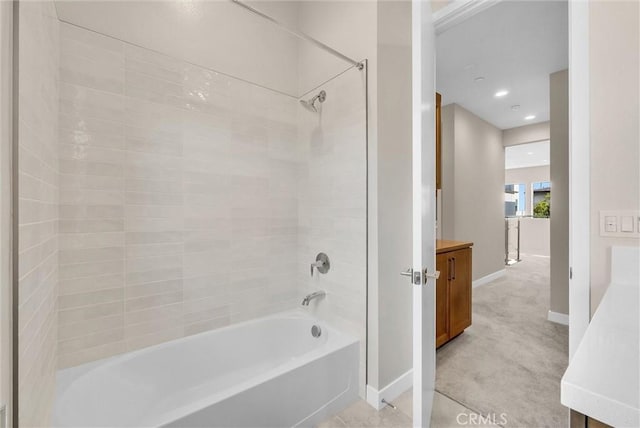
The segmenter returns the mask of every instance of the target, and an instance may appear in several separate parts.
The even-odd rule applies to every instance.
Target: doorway
[[[568,195],[569,112],[568,107],[568,4],[564,2],[501,2],[456,24],[437,29],[436,56],[438,93],[442,95],[441,144],[442,183],[438,229],[443,240],[472,244],[471,277],[464,285],[448,276],[438,286],[440,300],[449,299],[441,306],[436,297],[436,316],[449,330],[437,353],[436,390],[495,423],[523,426],[566,425],[568,413],[560,403],[560,379],[566,367],[568,348],[569,270]],[[450,297],[461,287],[469,287],[471,321],[462,333],[452,326],[462,301]],[[451,270],[448,256],[446,270]],[[549,409],[541,415],[540,408]]]

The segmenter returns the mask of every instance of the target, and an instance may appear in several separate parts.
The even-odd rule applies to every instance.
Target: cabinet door
[[[436,305],[436,317],[435,321],[436,335],[436,347],[438,347],[445,343],[449,338],[449,334],[448,321],[449,323],[448,282],[449,278],[448,267],[450,263],[450,253],[444,253],[436,255],[436,269],[441,272],[438,280],[436,280],[436,295],[435,299]]]
[[[454,337],[459,334],[467,327],[471,325],[471,300],[472,296],[471,285],[472,280],[471,269],[471,248],[465,248],[450,253],[451,260],[450,267],[451,271],[449,275],[451,278],[449,285],[449,333],[450,337]]]

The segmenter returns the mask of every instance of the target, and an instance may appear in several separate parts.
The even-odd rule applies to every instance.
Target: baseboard
[[[548,313],[548,320],[552,322],[564,325],[569,325],[569,315],[556,312],[549,310]]]
[[[506,273],[506,269],[502,269],[502,270],[497,271],[478,279],[473,281],[472,283],[472,287],[475,288],[484,285],[497,279],[505,275]]]
[[[387,405],[381,402],[383,398],[390,403],[403,393],[412,387],[413,381],[413,370],[411,369],[380,390],[379,391],[367,384],[366,397],[366,402],[377,410],[380,410]]]
[[[538,254],[521,253],[521,259],[523,255],[524,256],[531,257],[550,258],[550,255]]]

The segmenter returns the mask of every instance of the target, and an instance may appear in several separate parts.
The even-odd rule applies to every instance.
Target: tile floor
[[[317,428],[359,428],[372,427],[397,428],[412,427],[412,390],[409,390],[392,402],[398,408],[395,410],[387,406],[378,412],[361,399],[348,408],[320,424]],[[480,420],[479,414],[444,395],[435,392],[430,428],[447,428],[471,425],[478,428],[495,427],[498,425],[478,423],[472,423]]]

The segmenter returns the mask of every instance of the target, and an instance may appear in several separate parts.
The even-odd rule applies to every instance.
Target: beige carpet
[[[500,423],[500,413],[506,413],[507,427],[564,427],[568,425],[568,410],[560,404],[560,379],[567,365],[568,328],[548,321],[547,314],[549,307],[549,258],[523,256],[523,261],[508,268],[506,276],[473,290],[473,324],[460,336],[438,350],[437,355],[436,386],[437,390],[485,416],[495,415],[496,420]]]

